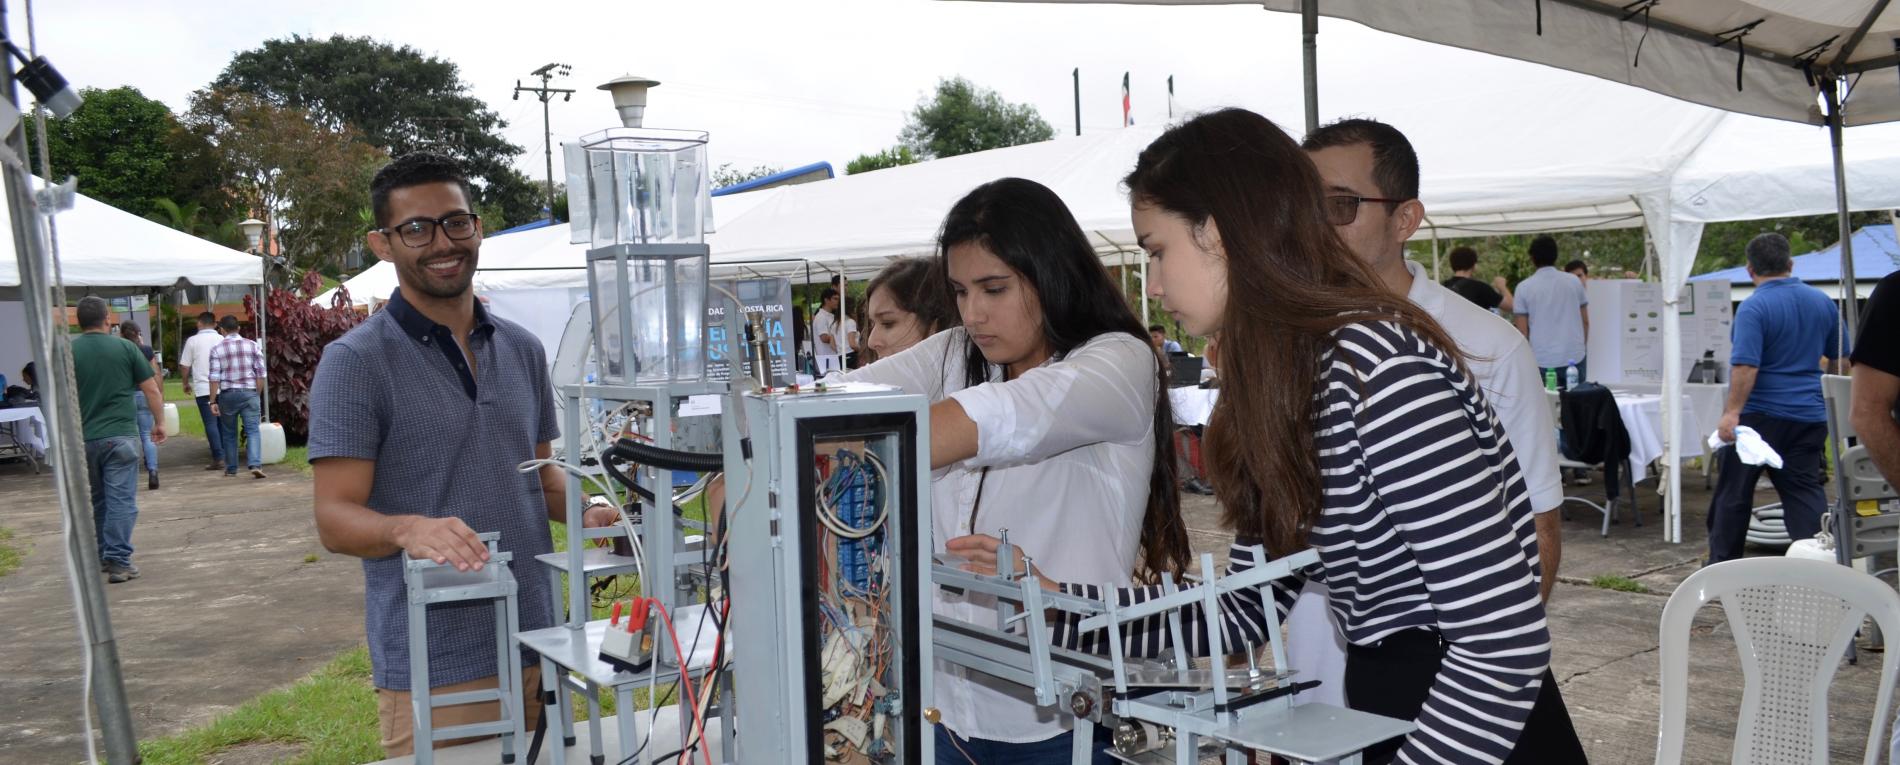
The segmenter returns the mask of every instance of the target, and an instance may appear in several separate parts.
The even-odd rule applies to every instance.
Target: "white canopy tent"
[[[1271,11],[1298,12],[1303,20],[1307,128],[1318,125],[1318,89],[1315,52],[1319,15],[1352,20],[1393,34],[1524,60],[1591,75],[1735,113],[1827,126],[1831,133],[1835,200],[1842,241],[1849,240],[1849,174],[1844,167],[1842,128],[1900,120],[1900,11],[1887,0],[1535,0],[1434,0],[1430,3],[1374,0],[1000,0],[1004,2],[1111,2],[1154,5],[1259,5]],[[1685,206],[1690,201],[1672,187],[1666,192],[1635,195],[1662,267],[1664,304],[1677,306],[1699,243],[1702,224],[1716,205]],[[1680,464],[1680,446],[1673,438],[1683,374],[1679,357],[1680,331],[1676,310],[1664,311],[1664,405],[1668,464]],[[1668,477],[1666,539],[1681,541],[1680,472],[1672,469]],[[1855,301],[1845,301],[1849,334],[1858,322]],[[1842,247],[1844,278],[1852,284],[1851,249]],[[1887,206],[1862,197],[1855,206]],[[1783,157],[1794,153],[1776,145]]]
[[[588,282],[585,270],[587,245],[570,243],[571,226],[564,223],[484,239],[475,280],[475,288],[483,293],[508,290],[585,288]],[[352,304],[362,306],[385,300],[396,289],[397,279],[394,266],[386,262],[378,262],[340,285],[349,291]],[[712,202],[715,224],[728,226],[791,187],[777,187],[760,191],[714,197]],[[319,306],[329,307],[337,290],[332,288],[312,301]],[[776,273],[789,272],[788,264],[772,263]]]
[[[74,294],[121,295],[155,288],[214,285],[256,285],[262,282],[261,263],[258,258],[170,228],[82,195],[76,195],[73,209],[52,216],[57,230],[60,275],[66,288]],[[12,238],[0,237],[0,299],[17,299],[20,280]],[[9,212],[0,204],[0,225],[10,225]]]
[[[56,214],[59,271],[70,298],[91,294],[106,296],[143,294],[154,288],[214,285],[255,285],[262,282],[260,259],[204,240],[123,211],[83,195],[76,195],[73,209]],[[0,237],[0,374],[11,377],[34,356],[26,331],[26,310],[21,301],[19,265],[12,237]],[[0,203],[0,226],[10,226],[10,209]]]

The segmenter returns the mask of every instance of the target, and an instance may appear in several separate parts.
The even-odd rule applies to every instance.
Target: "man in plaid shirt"
[[[257,343],[238,334],[239,325],[235,316],[226,314],[220,321],[219,330],[225,337],[211,350],[209,367],[211,411],[218,419],[226,455],[226,476],[236,476],[237,470],[238,421],[242,420],[247,464],[253,477],[259,479],[267,477],[261,469],[261,449],[259,439],[259,384],[265,377],[264,357]]]

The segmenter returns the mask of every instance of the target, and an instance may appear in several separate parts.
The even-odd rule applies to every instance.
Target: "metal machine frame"
[[[746,637],[735,641],[735,711],[744,728],[734,762],[825,762],[821,711],[816,570],[817,540],[815,460],[820,443],[860,442],[888,466],[887,486],[893,502],[884,520],[884,549],[892,555],[891,607],[897,640],[898,703],[892,723],[898,727],[896,763],[932,762],[933,738],[921,712],[931,695],[930,600],[927,587],[930,557],[929,506],[928,403],[924,397],[868,386],[743,397],[744,421],[751,423],[754,457],[748,465],[739,450],[726,449],[732,598],[746,606],[732,610],[733,631]],[[739,417],[725,417],[725,439],[729,447],[740,442]]]
[[[1336,759],[1345,765],[1356,765],[1363,748],[1411,732],[1412,722],[1317,703],[1292,705],[1292,695],[1308,686],[1291,682],[1291,671],[1265,672],[1249,650],[1247,668],[1224,672],[1193,669],[1186,650],[1180,608],[1200,605],[1212,656],[1223,656],[1219,596],[1230,593],[1256,592],[1266,616],[1274,668],[1288,667],[1277,612],[1266,584],[1318,562],[1317,551],[1307,550],[1224,577],[1216,574],[1211,554],[1200,558],[1205,581],[1129,607],[1043,589],[1036,576],[1013,570],[1014,552],[1005,541],[997,556],[1002,568],[996,576],[977,575],[950,565],[935,565],[931,578],[940,587],[995,595],[1002,604],[994,628],[940,616],[936,620],[937,659],[1028,686],[1040,704],[1057,710],[1074,721],[1072,763],[1086,765],[1093,755],[1092,721],[1116,727],[1116,758],[1133,763],[1198,763],[1206,745],[1222,751],[1229,765],[1248,763],[1247,749],[1307,762]],[[1121,628],[1137,621],[1165,613],[1174,653],[1164,666],[1132,661],[1124,653]],[[1078,615],[1080,632],[1107,631],[1109,655],[1091,656],[1054,647],[1047,615],[1051,610]],[[1256,548],[1256,560],[1267,560],[1264,551]]]

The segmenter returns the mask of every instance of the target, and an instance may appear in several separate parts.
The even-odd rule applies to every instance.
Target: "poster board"
[[[1656,384],[1662,382],[1664,355],[1662,285],[1634,280],[1591,279],[1586,285],[1590,323],[1587,350],[1590,380],[1606,384],[1641,383]],[[1730,284],[1723,282],[1697,282],[1686,285],[1676,307],[1681,335],[1681,358],[1683,373],[1686,377],[1696,361],[1709,352],[1725,368],[1732,348],[1730,333],[1733,315]]]

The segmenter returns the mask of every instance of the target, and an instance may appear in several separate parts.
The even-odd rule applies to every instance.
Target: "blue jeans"
[[[196,402],[210,450],[213,462],[224,462],[224,454],[221,447],[222,441],[222,424],[210,411],[211,399],[209,395],[195,397]]]
[[[143,390],[135,390],[130,393],[134,404],[145,466],[149,472],[155,472],[158,468],[158,449],[152,440],[151,435],[155,423]]]
[[[85,441],[85,449],[95,528],[101,563],[129,563],[133,552],[130,540],[137,515],[136,497],[139,450],[137,436],[116,436]]]
[[[1066,732],[1046,740],[1026,743],[1011,743],[964,737],[951,732],[946,725],[935,725],[935,765],[1065,765],[1072,762],[1073,732]],[[1116,765],[1117,761],[1106,753],[1112,745],[1112,732],[1098,726],[1095,730],[1092,742],[1094,748],[1093,765]],[[1082,720],[1083,725],[1093,724]]]
[[[238,469],[236,446],[239,442],[238,427],[241,418],[242,422],[247,467],[255,470],[261,467],[261,447],[259,439],[259,426],[260,406],[257,391],[250,389],[220,390],[218,402],[223,443],[226,447],[226,475],[234,475]]]

